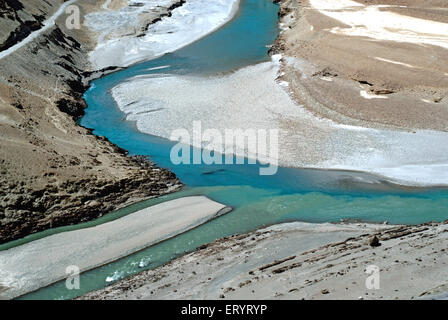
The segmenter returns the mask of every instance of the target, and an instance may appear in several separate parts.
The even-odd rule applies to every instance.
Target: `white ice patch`
[[[103,9],[107,10],[109,5],[110,5],[111,1],[112,0],[106,0],[106,1],[102,6]]]
[[[366,92],[368,91],[362,90],[360,92],[361,97],[362,97],[366,99],[387,99],[388,97],[380,95],[370,93]]]
[[[367,37],[382,41],[389,41],[404,42],[418,44],[425,44],[448,48],[448,24],[430,20],[426,20],[398,14],[393,12],[381,11],[379,6],[370,5],[366,6],[354,1],[346,0],[310,0],[311,6],[323,14],[343,23],[349,27],[335,27],[330,30],[332,33],[350,36],[360,36]]]
[[[97,47],[90,54],[90,62],[98,69],[114,66],[124,67],[138,62],[155,58],[169,52],[177,50],[199,39],[212,32],[226,23],[234,16],[238,8],[239,0],[189,0],[181,6],[173,10],[171,17],[165,17],[157,23],[150,25],[144,36],[136,37],[133,31],[132,35],[109,39],[106,39],[106,35],[110,35],[121,30],[132,30],[139,25],[138,17],[142,12],[153,10],[157,6],[164,6],[172,2],[165,0],[140,0],[140,6],[128,6],[117,11],[102,11],[87,15],[85,24],[92,30],[100,33]]]
[[[170,67],[170,65],[165,65],[167,66],[162,66],[150,68],[146,69],[146,71],[151,71],[165,69]]]
[[[330,120],[317,118],[309,112],[292,101],[288,94],[275,80],[278,74],[280,56],[276,56],[274,62],[268,62],[244,68],[228,75],[211,77],[166,75],[138,76],[113,88],[112,93],[120,109],[125,113],[128,120],[136,121],[137,128],[143,132],[169,139],[173,130],[184,128],[191,132],[194,121],[202,121],[202,130],[216,129],[223,133],[225,129],[279,129],[279,161],[281,165],[300,167],[336,168],[371,172],[382,175],[405,184],[448,185],[448,133],[429,131],[419,131],[415,133],[373,129],[337,124]],[[221,146],[211,144],[205,148],[219,150]],[[237,154],[244,155],[240,146],[236,146]]]
[[[362,135],[372,142],[375,139],[381,143],[377,145],[372,145],[359,150],[353,150],[349,153],[343,155],[339,158],[327,161],[320,164],[323,167],[337,169],[356,170],[370,172],[387,177],[399,183],[410,185],[448,185],[448,145],[446,142],[448,138],[448,133],[426,130],[418,131],[414,133],[385,130],[379,130],[370,129]]]
[[[297,106],[290,100],[288,94],[274,81],[278,70],[278,65],[271,62],[267,62],[239,70],[231,75],[211,77],[158,75],[149,77],[136,77],[113,88],[112,94],[119,107],[127,116],[128,120],[135,121],[138,129],[144,132],[169,139],[174,130],[184,128],[191,132],[194,121],[201,121],[202,130],[217,129],[224,135],[226,129],[274,129],[278,127],[275,125],[277,117],[298,116],[300,112]],[[237,155],[255,157],[245,153],[244,145],[234,145],[226,147],[235,147]],[[223,145],[212,142],[205,148],[219,151],[224,149]],[[246,84],[242,88],[241,83]]]
[[[113,275],[112,276],[108,276],[105,281],[108,283],[116,281],[124,277],[124,272],[120,271],[115,271]]]
[[[375,59],[380,61],[389,63],[403,66],[410,68],[415,68],[415,67],[409,64],[396,61],[383,58],[379,57],[375,57]]]

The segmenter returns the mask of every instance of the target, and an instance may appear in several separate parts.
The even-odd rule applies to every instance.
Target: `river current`
[[[194,75],[203,76],[225,74],[247,66],[269,61],[268,46],[273,43],[278,33],[278,6],[267,0],[243,0],[235,18],[223,27],[206,37],[184,48],[151,61],[143,62],[93,81],[84,98],[88,105],[85,116],[81,119],[80,124],[93,130],[94,134],[105,137],[131,154],[147,156],[158,165],[174,172],[186,186],[182,191],[140,203],[107,215],[89,223],[50,230],[1,246],[0,250],[58,232],[87,227],[115,219],[145,207],[178,197],[200,194],[233,207],[232,212],[176,237],[117,261],[81,274],[81,290],[67,290],[63,281],[22,297],[24,299],[67,299],[75,297],[146,269],[154,268],[176,257],[223,236],[250,231],[261,227],[288,221],[325,222],[337,222],[341,220],[381,223],[385,221],[396,224],[415,224],[430,221],[442,221],[448,218],[448,191],[444,189],[427,189],[411,188],[395,185],[369,174],[351,172],[285,168],[279,168],[277,174],[270,176],[259,176],[259,165],[174,165],[170,160],[170,151],[175,142],[139,132],[133,122],[126,121],[124,115],[117,107],[111,95],[112,88],[132,77],[151,74]]]

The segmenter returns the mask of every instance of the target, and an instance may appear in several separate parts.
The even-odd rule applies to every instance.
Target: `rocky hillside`
[[[3,0],[0,3],[0,52],[7,49],[26,38],[30,33],[41,28],[47,15],[51,15],[58,7],[62,1],[51,0],[47,1],[29,1],[9,0]]]
[[[90,131],[77,125],[75,121],[82,115],[85,105],[81,97],[87,86],[88,80],[102,73],[92,73],[88,64],[87,54],[95,40],[86,30],[67,30],[64,23],[66,18],[63,14],[50,29],[44,31],[33,41],[0,60],[0,243],[19,238],[31,233],[57,226],[76,223],[94,218],[130,203],[169,192],[180,187],[180,183],[172,173],[156,167],[144,159],[128,157],[125,152],[106,140],[92,135]],[[3,0],[0,4],[0,53],[25,38],[34,30],[39,29],[43,22],[57,10],[63,1],[50,0],[46,1]],[[90,0],[78,0],[82,12],[96,9],[102,5],[102,1]]]

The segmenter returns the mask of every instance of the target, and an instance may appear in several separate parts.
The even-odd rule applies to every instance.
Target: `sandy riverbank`
[[[156,269],[147,271],[81,297],[81,299],[295,299],[408,299],[425,298],[436,293],[442,295],[446,291],[448,256],[446,252],[448,224],[430,224],[418,226],[394,226],[354,224],[320,224],[290,223],[271,227],[246,234],[220,239],[193,252]],[[379,289],[368,289],[365,284],[369,275],[365,272],[368,266],[377,266],[379,270]],[[370,239],[375,234],[380,240],[380,247],[370,247]]]
[[[67,277],[66,268],[73,265],[78,267],[81,272],[103,265],[170,238],[194,228],[231,210],[226,206],[211,200],[203,196],[194,196],[168,201],[136,212],[115,220],[93,227],[53,235],[16,247],[0,252],[0,299],[10,299],[50,284]]]

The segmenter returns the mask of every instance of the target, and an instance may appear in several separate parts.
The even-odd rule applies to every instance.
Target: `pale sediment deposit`
[[[117,10],[110,10],[106,5],[103,11],[92,13],[86,16],[86,25],[93,31],[99,34],[98,42],[95,48],[89,55],[92,65],[99,69],[114,66],[124,67],[138,62],[155,58],[164,54],[181,48],[207,35],[226,23],[236,14],[239,4],[239,0],[156,0],[139,1],[138,5],[132,2]],[[161,15],[165,18],[160,20],[160,7],[168,8],[166,12]]]
[[[70,266],[75,266],[82,272],[118,259],[187,231],[230,211],[231,209],[221,204],[202,196],[194,196],[169,201],[150,207],[146,208],[113,221],[101,224],[93,227],[55,234],[29,243],[0,252],[0,299],[10,299],[37,289],[67,277],[66,268]]]
[[[226,129],[279,130],[278,153],[268,147],[266,154],[250,154],[244,140],[235,140],[230,147],[226,141],[213,141],[201,147],[222,152],[231,150],[242,157],[278,159],[280,165],[294,167],[333,168],[371,172],[385,177],[398,183],[412,185],[448,185],[448,133],[432,130],[420,130],[416,132],[402,131],[383,128],[368,128],[355,125],[342,125],[332,120],[314,116],[307,108],[291,99],[291,90],[289,86],[276,79],[278,77],[281,55],[273,56],[273,61],[247,67],[227,75],[214,77],[188,76],[160,74],[134,77],[112,89],[112,94],[120,109],[125,113],[128,120],[135,121],[138,129],[146,133],[171,139],[176,129],[184,128],[193,136],[194,122],[200,121],[202,133],[210,129],[217,130],[224,135]],[[311,72],[303,72],[303,81],[307,81]],[[291,64],[296,61],[283,58]],[[193,141],[184,141],[199,147]]]

